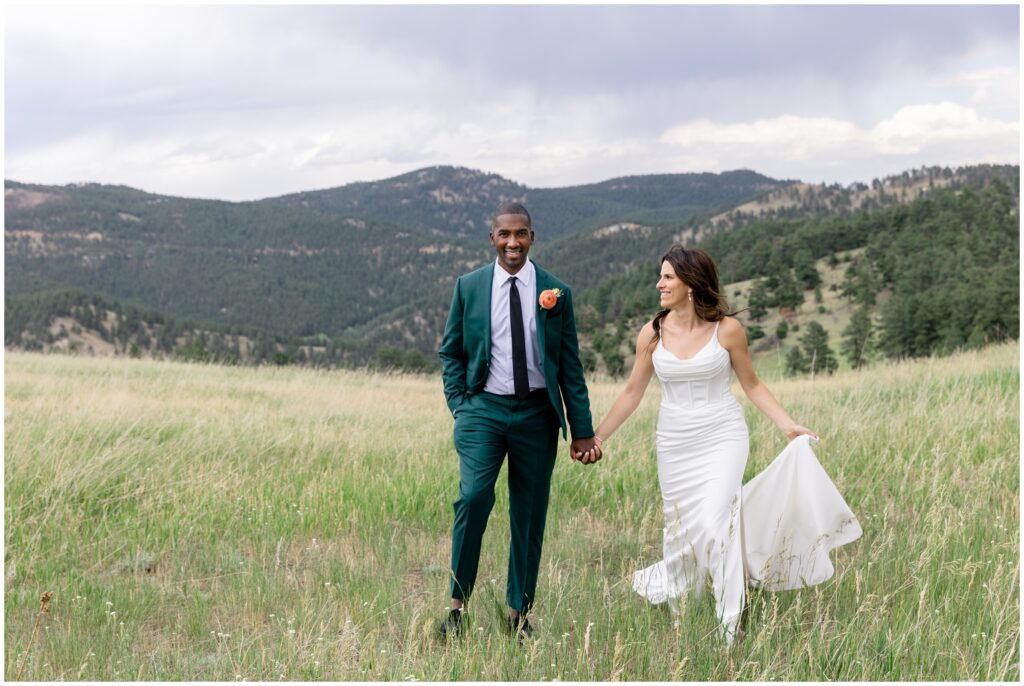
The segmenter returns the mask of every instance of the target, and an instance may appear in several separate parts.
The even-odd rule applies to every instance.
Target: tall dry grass
[[[1019,670],[1019,346],[1012,344],[946,358],[883,366],[810,381],[773,381],[772,389],[795,418],[820,432],[819,458],[861,520],[865,536],[838,552],[836,578],[814,589],[777,594],[754,592],[748,639],[733,650],[719,644],[711,599],[691,602],[677,623],[664,607],[648,607],[629,587],[631,572],[658,559],[662,523],[652,440],[659,392],[654,384],[637,414],[609,443],[605,460],[590,468],[570,461],[564,449],[555,473],[533,639],[521,648],[501,632],[508,537],[507,497],[503,478],[484,544],[479,587],[470,605],[471,630],[465,640],[443,645],[433,633],[446,608],[451,517],[458,467],[439,379],[293,369],[248,369],[129,360],[105,360],[7,353],[5,361],[5,675],[33,680],[452,680],[734,680],[1017,680]],[[762,468],[783,448],[784,438],[746,403],[752,446],[747,478]],[[603,416],[620,387],[601,380],[591,386],[595,415]],[[53,592],[49,613],[28,651],[43,591]]]

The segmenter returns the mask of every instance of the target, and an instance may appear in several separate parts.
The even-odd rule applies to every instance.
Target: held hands
[[[600,460],[603,456],[603,452],[601,448],[600,441],[596,441],[594,437],[589,438],[575,439],[571,442],[570,449],[570,455],[573,459],[581,462],[584,464],[592,464]]]

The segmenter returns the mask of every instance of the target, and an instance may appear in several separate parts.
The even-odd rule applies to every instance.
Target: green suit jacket
[[[442,362],[442,372],[446,401],[453,414],[467,398],[483,390],[488,377],[491,354],[491,291],[495,266],[493,262],[457,279],[439,354]],[[535,302],[540,362],[544,374],[548,396],[558,415],[564,438],[568,427],[574,439],[592,437],[594,433],[587,389],[578,350],[578,342],[571,293],[568,286],[535,264],[538,294],[547,289],[559,288],[563,292],[554,307],[548,311]]]

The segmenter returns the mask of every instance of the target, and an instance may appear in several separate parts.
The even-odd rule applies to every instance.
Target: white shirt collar
[[[509,274],[496,258],[495,262],[494,279],[494,285],[501,285],[507,282],[510,276],[515,276],[524,287],[531,287],[534,282],[536,273],[535,268],[531,260],[527,257],[525,264],[515,275]]]

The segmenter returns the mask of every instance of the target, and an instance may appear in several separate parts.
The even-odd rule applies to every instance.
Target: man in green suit
[[[508,478],[511,537],[506,600],[509,608],[508,629],[519,636],[533,633],[526,615],[534,601],[552,473],[557,452],[559,428],[565,438],[567,426],[572,436],[570,455],[589,464],[601,458],[601,448],[595,444],[587,389],[579,356],[571,293],[567,286],[526,258],[535,236],[528,211],[518,203],[502,203],[494,215],[489,239],[498,254],[495,262],[458,278],[440,350],[446,401],[455,418],[454,441],[460,464],[459,498],[454,504],[451,582],[452,610],[439,628],[443,637],[461,632],[463,604],[473,591],[484,530],[495,500],[494,487],[506,454],[509,462]]]

